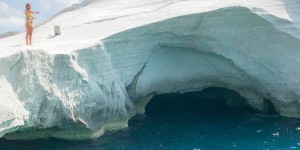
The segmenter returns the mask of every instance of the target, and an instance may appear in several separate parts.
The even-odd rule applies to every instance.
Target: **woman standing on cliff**
[[[25,22],[26,32],[26,45],[32,45],[32,37],[33,27],[32,23],[34,18],[32,15],[33,14],[39,14],[39,12],[32,12],[31,10],[31,6],[28,2],[26,5],[25,15],[26,17],[26,24]]]

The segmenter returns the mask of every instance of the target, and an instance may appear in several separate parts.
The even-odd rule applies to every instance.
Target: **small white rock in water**
[[[279,136],[279,132],[275,132],[277,133],[273,133],[273,136]]]

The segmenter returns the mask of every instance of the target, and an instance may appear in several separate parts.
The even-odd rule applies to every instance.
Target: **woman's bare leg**
[[[26,45],[29,45],[29,31],[30,31],[28,23],[25,24],[26,30],[26,37],[25,35],[26,41]]]
[[[32,45],[32,37],[33,27],[31,25],[30,27],[29,30],[30,28],[29,37],[29,45]]]
[[[29,36],[30,35],[26,33],[26,45],[29,45],[29,40],[28,42]]]

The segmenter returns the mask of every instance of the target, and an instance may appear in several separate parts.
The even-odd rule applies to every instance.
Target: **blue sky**
[[[24,12],[26,3],[30,3],[32,7],[32,11],[39,11],[40,13],[39,15],[35,15],[36,21],[35,19],[35,23],[43,22],[44,21],[48,19],[63,9],[72,5],[72,4],[81,2],[84,0],[0,0],[0,34],[3,33],[10,31],[24,31],[25,29],[25,19]]]

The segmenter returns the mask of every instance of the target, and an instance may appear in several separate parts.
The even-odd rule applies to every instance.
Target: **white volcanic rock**
[[[10,115],[1,114],[6,120],[13,119],[21,119],[20,123],[13,123],[14,127],[20,127],[21,129],[32,128],[40,129],[54,127],[73,129],[64,133],[50,132],[34,134],[29,136],[22,137],[22,135],[18,138],[33,138],[42,137],[46,134],[53,137],[68,138],[88,138],[100,136],[95,134],[103,132],[103,127],[116,123],[125,124],[128,118],[134,114],[134,107],[126,92],[125,88],[116,72],[112,68],[111,61],[106,52],[98,47],[89,48],[79,51],[74,51],[71,55],[63,54],[51,55],[41,50],[23,51],[11,56],[15,58],[10,61],[1,62],[1,65],[5,63],[8,70],[4,72],[3,79],[8,78],[10,82],[4,83],[1,90],[4,94],[11,94],[1,98],[9,105],[19,106],[16,108],[12,107],[8,107],[2,104],[3,108],[1,112],[10,113]],[[86,134],[72,134],[81,131],[87,129]],[[20,136],[12,134],[7,136],[7,138],[14,138]]]
[[[0,39],[4,38],[15,35],[21,32],[15,31],[10,31],[12,32],[8,32],[1,34],[0,35]]]
[[[264,109],[265,99],[270,99],[278,112],[283,116],[300,117],[300,37],[299,19],[300,13],[300,2],[289,0],[254,0],[250,1],[242,0],[153,0],[149,1],[141,0],[89,0],[65,10],[34,30],[34,46],[24,46],[24,34],[20,34],[0,40],[0,76],[0,136],[10,139],[24,139],[50,137],[73,139],[92,138],[101,135],[104,130],[126,126],[127,120],[137,112],[142,112],[145,106],[152,96],[157,94],[192,91],[197,91],[210,87],[223,87],[234,90],[246,98],[249,104],[254,108],[260,110]],[[53,28],[56,24],[62,28],[62,36],[53,36]]]

